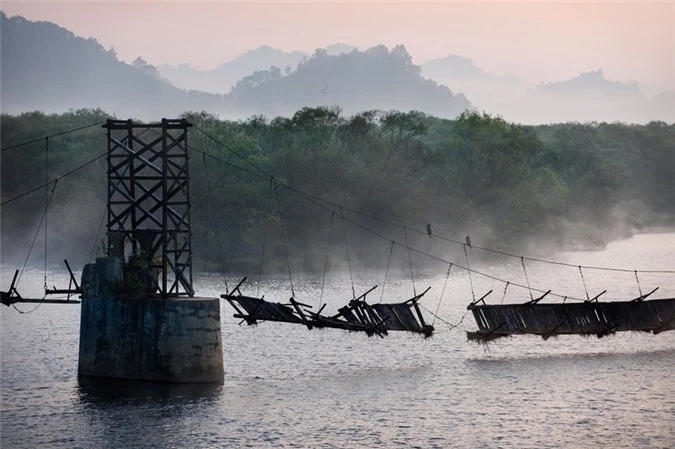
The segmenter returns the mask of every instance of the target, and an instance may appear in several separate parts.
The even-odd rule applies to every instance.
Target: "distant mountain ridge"
[[[541,83],[532,91],[535,101],[543,111],[554,106],[560,114],[565,114],[569,117],[575,116],[577,121],[618,121],[634,123],[645,123],[651,121],[675,121],[675,102],[664,92],[650,99],[642,91],[637,82],[625,82],[609,80],[605,76],[603,70],[596,70],[582,73],[570,79],[551,83]],[[670,101],[670,112],[661,103]]]
[[[644,123],[656,120],[675,122],[675,92],[651,86],[645,91],[641,83],[608,80],[602,70],[586,72],[566,80],[534,84],[513,75],[492,74],[474,64],[471,59],[454,54],[416,66],[403,45],[390,50],[381,45],[362,51],[349,44],[336,43],[309,55],[301,52],[285,52],[266,45],[252,50],[210,71],[197,71],[186,64],[171,68],[148,64],[140,55],[131,65],[119,61],[113,50],[106,50],[94,39],[84,39],[51,22],[32,22],[18,16],[9,18],[1,11],[0,32],[2,80],[0,93],[2,112],[14,114],[34,110],[57,112],[81,108],[100,108],[124,117],[155,119],[164,116],[174,116],[187,111],[206,111],[231,119],[247,118],[252,115],[290,115],[303,106],[339,106],[347,114],[374,109],[418,110],[441,117],[452,118],[465,109],[476,109],[499,115],[510,121],[533,124],[579,121]],[[180,72],[184,75],[185,90],[176,86]],[[216,93],[204,92],[210,86]]]
[[[390,51],[382,45],[361,52],[355,49],[332,57],[326,49],[319,49],[309,58],[299,64],[297,70],[283,76],[278,68],[257,72],[243,79],[234,87],[229,99],[233,108],[246,114],[254,114],[257,107],[274,115],[288,115],[304,106],[339,105],[345,113],[351,114],[370,109],[395,110],[407,111],[414,109],[443,118],[454,118],[464,111],[474,109],[470,102],[461,94],[455,94],[448,88],[421,76],[420,67],[413,64],[412,59],[403,46],[399,45]]]
[[[199,70],[187,64],[182,64],[175,66],[165,64],[157,66],[159,73],[177,87],[184,89],[195,89],[206,92],[223,94],[227,94],[233,85],[244,77],[260,70],[265,70],[272,66],[278,67],[282,70],[294,70],[302,59],[309,55],[300,51],[284,52],[266,45],[249,51],[210,70]]]
[[[349,53],[353,51],[359,49],[356,47],[348,44],[342,43],[337,43],[326,46],[325,49],[328,55],[334,56],[338,56],[344,53]]]
[[[241,79],[258,71],[268,70],[271,66],[278,67],[283,73],[287,74],[295,70],[300,62],[307,59],[310,55],[300,51],[285,52],[268,45],[264,45],[236,57],[210,70],[200,70],[187,64],[181,64],[177,66],[166,64],[158,65],[157,69],[161,76],[167,79],[174,85],[183,89],[190,89],[213,93],[224,94],[229,93],[232,87]],[[336,43],[325,47],[327,54],[335,57],[358,49],[350,44]]]
[[[2,99],[2,112],[13,114],[28,111],[63,112],[70,109],[89,108],[99,108],[128,117],[140,118],[173,116],[192,109],[223,110],[223,96],[184,91],[158,78],[142,60],[137,62],[142,68],[131,66],[119,61],[113,51],[106,51],[95,39],[84,39],[61,27],[49,22],[32,22],[20,17],[8,18],[4,13],[0,13],[0,34],[2,77],[0,95]]]
[[[608,80],[602,70],[585,72],[566,80],[532,84],[514,75],[497,75],[489,73],[475,65],[470,59],[455,55],[430,61],[421,65],[423,75],[443,84],[450,85],[467,95],[478,109],[494,114],[498,114],[510,121],[532,124],[552,123],[576,121],[581,122],[612,122],[645,123],[657,120],[675,122],[675,92],[652,89],[659,92],[651,98],[645,95],[638,83]]]
[[[589,92],[601,92],[609,94],[644,96],[636,82],[626,83],[615,81],[610,81],[605,78],[603,70],[584,72],[573,78],[566,80],[550,83],[541,83],[537,86],[537,90],[547,93],[558,94],[579,94]]]
[[[18,16],[9,18],[3,13],[0,18],[2,78],[2,112],[12,114],[36,110],[52,113],[84,108],[100,108],[116,115],[150,120],[178,115],[188,111],[205,111],[230,119],[248,118],[252,115],[289,116],[304,106],[338,106],[349,114],[374,109],[407,111],[415,110],[444,117],[453,117],[472,106],[462,94],[455,95],[446,87],[421,77],[419,67],[414,65],[404,47],[400,46],[390,51],[383,45],[361,52],[345,44],[330,46],[331,55],[324,49],[307,58],[298,52],[284,53],[269,47],[262,47],[238,58],[238,64],[260,65],[269,56],[300,59],[296,70],[273,66],[265,70],[254,70],[235,82],[235,89],[226,95],[179,89],[167,80],[158,69],[139,56],[131,65],[119,61],[114,51],[105,49],[93,39],[84,39],[50,22],[32,22]]]
[[[449,55],[447,57],[428,61],[421,65],[423,74],[430,78],[451,78],[457,80],[463,79],[480,80],[486,79],[490,77],[488,73],[476,66],[471,59],[456,55]]]

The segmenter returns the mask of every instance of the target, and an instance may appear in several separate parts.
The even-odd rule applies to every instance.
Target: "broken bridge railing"
[[[273,321],[305,325],[308,329],[319,328],[333,328],[351,331],[364,332],[369,336],[376,335],[383,337],[390,331],[404,331],[422,334],[426,337],[430,337],[434,331],[434,327],[426,323],[417,302],[427,293],[429,289],[403,302],[397,303],[388,303],[370,304],[366,302],[366,295],[378,287],[373,287],[358,297],[350,300],[348,304],[338,309],[338,313],[334,315],[322,315],[325,304],[316,312],[311,311],[312,306],[298,302],[292,296],[287,304],[267,301],[264,297],[259,298],[243,295],[240,288],[247,278],[245,277],[228,293],[220,296],[227,300],[236,312],[233,316],[241,319],[249,325],[256,324],[260,321]]]
[[[67,288],[58,288],[54,287],[50,289],[46,286],[46,280],[43,298],[23,298],[17,289],[17,287],[20,270],[16,269],[11,284],[7,291],[0,291],[0,302],[8,307],[18,303],[57,304],[79,304],[80,301],[71,299],[71,295],[82,294],[82,289],[78,284],[74,274],[67,260],[63,260],[69,272],[69,284]],[[48,295],[63,295],[67,295],[66,298],[48,299]]]

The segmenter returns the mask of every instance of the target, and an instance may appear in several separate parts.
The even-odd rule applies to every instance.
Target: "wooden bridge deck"
[[[476,305],[470,307],[479,329],[477,332],[468,332],[469,339],[481,340],[485,341],[514,334],[536,334],[546,339],[555,335],[564,334],[594,335],[601,337],[615,332],[626,331],[642,331],[656,333],[675,329],[675,298],[645,301],[595,302],[547,304]]]

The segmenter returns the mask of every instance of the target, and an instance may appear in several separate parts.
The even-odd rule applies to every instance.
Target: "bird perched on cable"
[[[467,246],[471,248],[471,242],[470,237],[468,234],[465,239],[466,243]]]
[[[432,235],[432,231],[431,226],[432,225],[428,224],[426,226],[426,231],[430,238]]]

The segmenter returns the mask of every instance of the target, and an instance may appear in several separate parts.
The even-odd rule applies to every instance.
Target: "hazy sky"
[[[570,78],[583,71],[603,69],[607,78],[614,80],[635,80],[675,89],[675,0],[663,2],[469,2],[422,3],[418,2],[168,2],[145,1],[135,2],[62,2],[2,1],[2,8],[9,16],[21,15],[30,20],[50,20],[84,37],[94,37],[106,48],[113,46],[121,59],[128,62],[139,56],[154,64],[187,62],[200,68],[211,68],[248,50],[265,44],[288,51],[297,50],[312,52],[316,48],[339,42],[351,44],[363,49],[382,43],[390,47],[399,43],[404,44],[417,63],[454,54],[471,58],[479,67],[494,73],[515,73],[531,81],[555,81]]]

